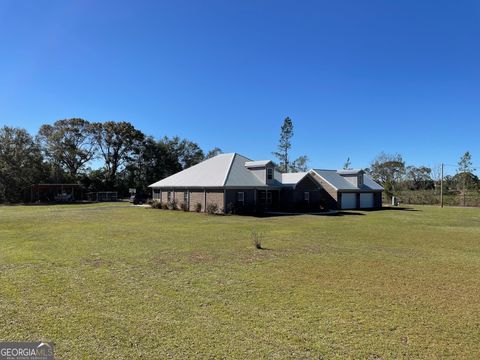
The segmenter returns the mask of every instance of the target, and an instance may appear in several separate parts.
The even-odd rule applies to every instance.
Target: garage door
[[[361,193],[360,196],[360,207],[363,208],[373,208],[374,206],[374,198],[373,193]]]
[[[355,209],[356,207],[356,193],[342,193],[341,198],[341,208],[344,209]]]

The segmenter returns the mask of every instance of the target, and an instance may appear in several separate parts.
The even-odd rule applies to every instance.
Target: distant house
[[[194,211],[200,208],[204,212],[209,204],[216,204],[220,212],[248,212],[256,210],[299,211],[316,211],[327,208],[340,208],[347,200],[342,201],[342,197],[346,198],[350,195],[343,196],[343,189],[338,188],[337,183],[333,184],[329,182],[336,179],[332,176],[324,177],[323,170],[312,170],[307,172],[293,173],[279,173],[270,160],[254,161],[236,153],[229,153],[216,156],[155,183],[149,186],[152,190],[153,199],[165,203],[174,203],[178,206]],[[362,205],[372,208],[381,206],[381,189],[380,192],[380,203],[374,201],[370,204],[360,200],[353,208],[358,208]],[[353,181],[350,193],[375,193],[380,190],[368,191],[365,187],[353,189]],[[347,174],[341,174],[329,169],[348,184],[350,180]],[[368,183],[373,182],[368,176]],[[366,175],[362,171],[360,177]]]

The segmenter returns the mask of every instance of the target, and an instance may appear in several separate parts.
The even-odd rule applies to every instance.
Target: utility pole
[[[440,197],[441,207],[442,209],[444,205],[443,194],[443,187],[444,169],[444,165],[442,162],[441,167],[441,180]]]

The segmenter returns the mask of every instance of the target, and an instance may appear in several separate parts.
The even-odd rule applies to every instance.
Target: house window
[[[167,201],[170,202],[172,201],[172,192],[170,191],[168,191],[167,196]]]
[[[265,204],[266,202],[266,192],[264,191],[259,191],[259,201],[261,204]]]
[[[309,192],[304,192],[304,199],[306,202],[310,202],[309,201],[310,196],[308,195],[310,195]]]
[[[185,203],[188,207],[189,201],[189,193],[188,191],[184,191],[184,197],[183,195],[184,201],[184,205]]]
[[[267,190],[266,195],[266,203],[267,205],[271,205],[272,203],[272,192],[268,192]]]
[[[244,192],[237,192],[237,202],[240,203],[242,204],[240,205],[244,205]]]
[[[153,189],[153,199],[156,200],[160,199],[161,198],[161,194],[160,189]]]
[[[357,179],[357,186],[359,187],[363,185],[363,175],[359,175]]]
[[[267,180],[272,180],[273,178],[273,168],[267,168]]]

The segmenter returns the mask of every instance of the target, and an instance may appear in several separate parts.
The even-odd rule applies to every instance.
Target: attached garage
[[[357,201],[356,203],[357,194],[355,193],[341,193],[341,209],[353,209],[357,208]]]
[[[370,208],[374,208],[374,194],[372,193],[360,193],[360,208],[366,209]]]

